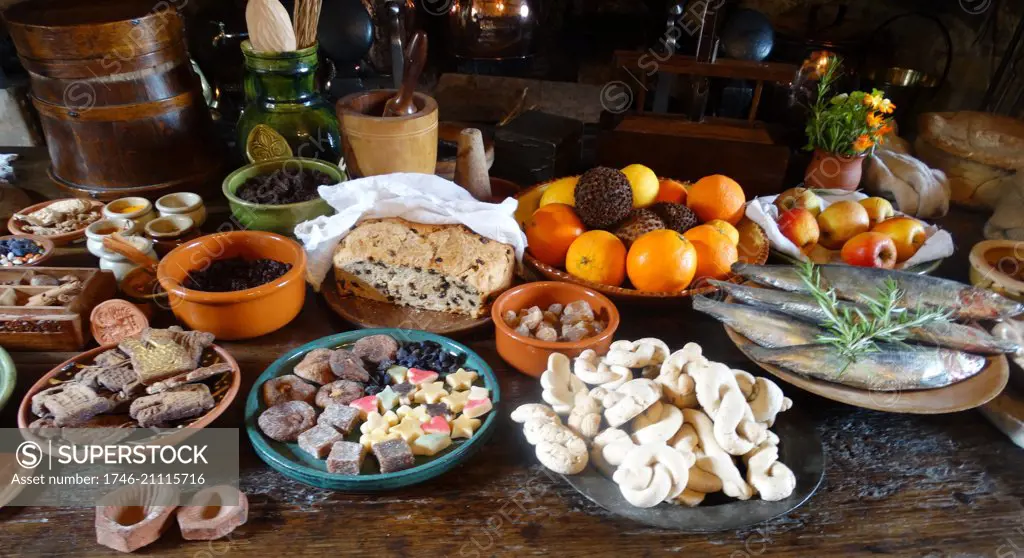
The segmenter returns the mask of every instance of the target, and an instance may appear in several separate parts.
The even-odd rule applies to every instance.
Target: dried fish
[[[935,322],[919,328],[910,328],[908,341],[923,344],[983,354],[994,354],[1015,353],[1021,349],[1020,345],[1008,340],[999,339],[977,327],[949,322]],[[818,325],[827,319],[821,307],[812,297],[801,294],[771,289],[746,286],[733,283],[711,280],[712,284],[742,303],[782,313]],[[858,308],[855,303],[840,303],[840,308]],[[752,339],[750,335],[743,334]]]
[[[955,318],[964,320],[981,319],[1001,319],[1024,313],[1024,305],[987,290],[973,287],[950,280],[904,272],[843,265],[818,265],[824,288],[834,289],[837,296],[845,300],[858,301],[875,296],[879,287],[887,279],[894,279],[903,293],[899,306],[914,309],[925,307],[951,310]],[[791,292],[809,292],[808,286],[803,282],[798,269],[793,266],[762,266],[737,262],[732,268],[733,272],[758,283]]]
[[[816,342],[819,336],[825,333],[822,329],[779,313],[755,307],[718,301],[704,296],[696,296],[693,300],[694,309],[712,316],[761,346],[773,348],[812,344]]]
[[[894,391],[941,388],[974,376],[986,367],[987,361],[984,357],[965,352],[934,348],[881,345],[879,351],[865,354],[852,363],[829,346],[819,344],[779,348],[768,348],[752,345],[745,349],[749,357],[759,362],[779,366],[803,375],[866,390],[887,392]]]

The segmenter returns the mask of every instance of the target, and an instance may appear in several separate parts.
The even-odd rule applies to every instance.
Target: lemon
[[[545,190],[541,198],[540,203],[541,207],[554,203],[560,203],[572,206],[576,205],[574,194],[578,176],[572,176],[559,179],[551,183]]]
[[[632,164],[620,170],[626,175],[632,189],[633,195],[633,204],[635,208],[642,208],[652,205],[655,201],[659,193],[660,185],[657,175],[648,167],[638,164]]]
[[[727,237],[728,237],[733,245],[738,245],[739,241],[739,233],[736,227],[726,221],[719,219],[715,219],[710,221],[706,224],[711,226]]]

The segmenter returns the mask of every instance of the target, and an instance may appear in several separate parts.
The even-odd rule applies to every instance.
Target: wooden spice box
[[[90,341],[89,315],[97,304],[113,297],[117,289],[116,280],[111,272],[93,268],[36,267],[32,268],[0,268],[0,288],[15,288],[18,306],[0,306],[0,346],[7,350],[58,351],[81,350]],[[57,279],[70,275],[83,280],[82,292],[65,305],[30,307],[21,306],[29,297],[49,290],[54,287],[22,285],[22,279],[30,272],[39,275],[49,275]]]

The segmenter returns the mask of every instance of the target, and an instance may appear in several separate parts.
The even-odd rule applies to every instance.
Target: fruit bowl
[[[528,249],[524,255],[524,262],[528,268],[544,279],[572,283],[586,287],[620,302],[660,302],[685,299],[695,295],[711,292],[716,288],[697,279],[688,289],[676,292],[665,292],[643,291],[630,287],[627,280],[626,286],[611,286],[590,281],[573,275],[562,269],[552,266],[540,261],[532,255]],[[739,261],[758,265],[766,263],[769,255],[769,245],[763,229],[754,222],[745,218],[736,226],[740,231]],[[521,191],[515,196],[519,203],[519,207],[516,212],[516,218],[522,227],[539,205],[544,192],[551,184],[563,179],[559,178],[532,186]],[[737,276],[730,276],[725,279],[731,281],[737,280]],[[763,242],[755,242],[758,237]]]

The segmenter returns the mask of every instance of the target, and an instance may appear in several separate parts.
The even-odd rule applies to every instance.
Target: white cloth
[[[476,200],[463,188],[450,181],[434,175],[411,173],[396,173],[353,180],[334,185],[319,187],[319,195],[337,211],[336,215],[324,216],[298,224],[294,230],[295,236],[303,243],[308,255],[307,280],[317,291],[331,269],[334,251],[341,240],[360,220],[395,217],[422,224],[462,224],[484,237],[510,245],[514,248],[517,260],[521,261],[526,245],[526,238],[514,216],[518,201],[509,198],[499,204],[485,203]]]
[[[809,258],[800,251],[798,247],[783,235],[777,224],[779,210],[773,203],[777,195],[754,198],[747,206],[745,215],[765,230],[772,248],[784,254],[801,261],[805,261]],[[953,254],[955,248],[952,237],[948,232],[933,225],[926,225],[927,238],[923,246],[910,258],[896,267],[900,269],[944,258]],[[846,200],[858,201],[870,197],[860,192],[840,190],[814,190],[823,199],[825,208],[835,202]],[[839,251],[834,251],[833,262],[840,262]]]

